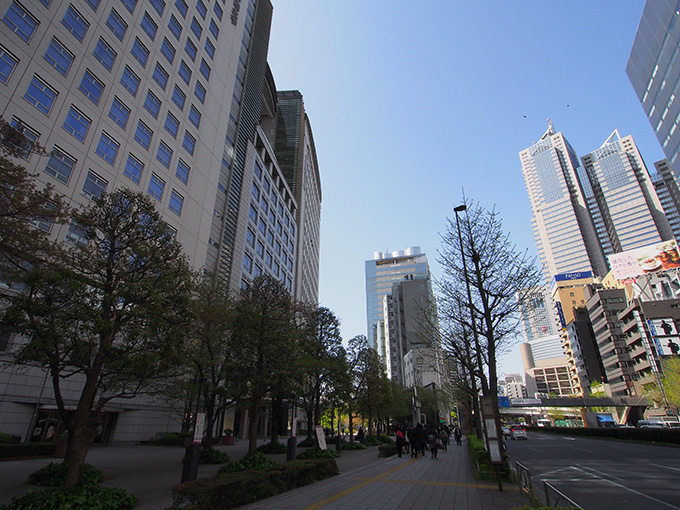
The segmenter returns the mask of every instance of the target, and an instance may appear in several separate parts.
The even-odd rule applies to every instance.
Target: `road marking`
[[[659,464],[650,463],[650,465],[666,469],[668,469],[676,471],[680,471],[680,468],[676,468],[668,466],[658,465]]]

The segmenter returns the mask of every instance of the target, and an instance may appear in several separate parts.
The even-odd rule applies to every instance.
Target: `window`
[[[91,122],[91,120],[85,116],[72,105],[71,106],[63,126],[64,129],[75,137],[75,138],[83,143]]]
[[[178,106],[180,110],[183,110],[185,104],[186,96],[182,90],[176,85],[175,85],[172,97],[172,101]]]
[[[266,221],[261,217],[258,223],[258,227],[260,231],[263,235],[266,234],[267,229],[266,225]]]
[[[190,166],[181,159],[179,159],[176,172],[176,176],[179,180],[185,184],[187,184],[190,170]]]
[[[53,38],[43,58],[62,75],[66,76],[71,65],[74,59],[74,55],[70,52],[57,40]]]
[[[201,59],[200,69],[199,67],[200,72],[205,78],[208,81],[210,77],[211,72],[211,68],[210,67],[204,59]]]
[[[255,223],[257,223],[258,214],[257,209],[253,204],[250,204],[249,210],[248,214],[250,219]]]
[[[202,104],[204,103],[206,94],[206,90],[204,86],[198,81],[196,83],[194,94],[199,100]]]
[[[104,84],[93,75],[91,71],[86,70],[80,85],[79,90],[89,99],[95,104],[98,104],[104,89]]]
[[[62,183],[67,184],[73,169],[76,163],[76,160],[72,158],[58,148],[56,146],[50,156],[50,158],[45,169],[45,173],[52,176]]]
[[[134,10],[136,6],[137,0],[121,0],[122,3],[128,11],[132,14],[134,13]]]
[[[50,110],[57,96],[57,92],[35,75],[24,96],[24,98],[41,112],[46,115],[49,115]]]
[[[161,102],[150,90],[148,90],[144,105],[144,107],[153,117],[157,119],[160,110]]]
[[[173,212],[179,216],[181,216],[181,213],[183,205],[184,198],[174,190],[172,190],[168,206],[169,210]]]
[[[149,36],[152,41],[154,40],[158,29],[158,27],[146,11],[140,24],[145,33]]]
[[[145,166],[130,153],[124,170],[124,175],[137,184],[139,184],[144,167]]]
[[[256,201],[259,201],[260,194],[260,190],[258,186],[254,183],[253,183],[251,188],[251,192]]]
[[[196,140],[189,132],[185,132],[184,138],[182,146],[185,150],[186,149],[189,154],[193,155],[195,148]]]
[[[82,41],[89,27],[89,23],[84,18],[71,4],[61,22],[79,41]]]
[[[128,90],[133,97],[137,97],[136,96],[140,82],[140,78],[127,66],[125,66],[124,72],[123,72],[120,83]]]
[[[3,18],[3,22],[24,41],[28,42],[39,24],[39,22],[32,16],[19,4],[14,0]]]
[[[243,269],[249,273],[252,271],[253,261],[252,257],[247,253],[244,253],[243,262]]]
[[[188,118],[191,123],[197,128],[199,128],[201,119],[201,114],[197,108],[193,105],[191,105]]]
[[[161,141],[159,146],[158,151],[156,158],[162,165],[169,169],[173,151],[168,145]]]
[[[223,16],[223,10],[217,1],[215,1],[213,9],[219,20],[221,21]]]
[[[255,233],[249,228],[247,228],[246,233],[246,242],[250,247],[254,248],[255,244]]]
[[[192,20],[190,27],[192,32],[193,32],[197,39],[200,40],[202,33],[202,26],[195,17]]]
[[[264,253],[265,249],[264,244],[260,241],[258,240],[256,244],[256,251],[260,258],[264,258]]]
[[[218,39],[219,31],[219,29],[217,25],[213,20],[210,21],[209,29],[212,34],[216,40]]]
[[[134,137],[134,140],[138,142],[141,146],[147,150],[149,149],[153,135],[153,131],[145,124],[140,120],[137,127]]]
[[[107,70],[111,71],[117,55],[115,51],[101,38],[100,38],[97,44],[93,53],[95,57]]]
[[[186,17],[188,11],[188,7],[187,3],[183,0],[175,0],[175,5],[178,10],[182,16],[182,17]]]
[[[183,59],[180,64],[178,73],[180,77],[184,80],[184,82],[188,85],[190,81],[192,72],[191,71],[187,64],[186,64]]]
[[[196,8],[202,18],[205,19],[207,12],[207,8],[203,1],[201,0],[197,0]]]
[[[15,117],[10,122],[11,126],[22,133],[26,142],[19,146],[12,144],[17,148],[23,148],[19,155],[22,159],[28,160],[33,150],[35,145],[38,141],[40,134]]]
[[[117,38],[122,41],[127,30],[128,26],[127,24],[115,10],[116,9],[112,9],[106,24]]]
[[[0,82],[7,83],[14,69],[20,60],[15,57],[4,48],[0,45]]]
[[[197,49],[193,42],[191,41],[188,37],[185,46],[185,50],[186,54],[190,57],[192,61],[195,61],[197,54]]]
[[[179,125],[179,120],[173,116],[169,111],[166,117],[165,126],[166,131],[171,134],[173,138],[176,138],[177,136]]]
[[[131,53],[140,64],[145,67],[148,60],[149,51],[143,43],[136,37],[132,48]]]
[[[159,16],[162,16],[165,8],[165,1],[163,0],[150,0],[150,2],[153,8],[158,12]]]
[[[182,30],[182,26],[178,20],[172,15],[169,22],[168,27],[177,40],[179,41]]]
[[[106,133],[102,132],[98,145],[95,151],[95,153],[101,157],[106,161],[112,165],[114,164],[117,153],[120,144],[116,141]]]
[[[164,91],[166,88],[169,76],[166,70],[158,63],[156,63],[155,69],[153,75],[153,79]]]
[[[88,198],[91,199],[101,198],[102,193],[106,190],[107,185],[107,181],[103,179],[99,176],[90,170],[87,175],[85,182],[82,189],[82,194]]]
[[[101,0],[85,0],[88,5],[92,8],[92,10],[96,12],[100,3]]]
[[[165,182],[155,174],[152,174],[149,184],[148,190],[147,190],[149,194],[155,198],[160,201],[162,198],[163,193],[165,184]]]
[[[171,65],[173,63],[176,52],[175,48],[172,45],[165,37],[161,47],[161,52],[165,57]]]
[[[74,223],[70,223],[68,231],[64,240],[72,244],[76,244],[84,247],[87,243],[87,239],[85,231]]]
[[[130,113],[130,109],[124,105],[122,101],[118,97],[114,97],[111,108],[109,113],[109,117],[117,124],[123,129],[125,129]]]
[[[207,52],[211,59],[214,59],[215,51],[215,47],[213,43],[211,42],[209,38],[206,38],[205,47],[206,52]]]

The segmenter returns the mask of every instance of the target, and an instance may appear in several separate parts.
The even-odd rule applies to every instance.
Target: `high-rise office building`
[[[654,163],[656,173],[650,175],[657,195],[675,238],[680,240],[680,190],[678,186],[678,181],[670,166],[668,159],[664,159]]]
[[[384,331],[385,323],[384,305],[383,301],[384,297],[392,292],[392,284],[409,278],[418,279],[425,279],[429,281],[430,273],[426,255],[422,253],[420,247],[410,247],[403,251],[395,251],[390,253],[374,252],[374,259],[365,261],[366,289],[367,328],[367,338],[370,346],[378,351],[381,356],[386,357],[385,346],[379,343],[378,331]],[[386,335],[382,334],[381,339]]]
[[[580,167],[576,153],[561,132],[557,134],[550,122],[549,127],[537,143],[520,152],[523,173],[533,214],[532,226],[546,282],[550,281],[555,274],[585,271],[592,271],[598,274],[605,274],[607,270],[607,263],[597,240],[598,238],[593,218],[588,212],[588,207],[577,171]]]
[[[311,129],[306,116],[299,141],[302,160],[300,179],[290,180],[289,167],[279,165],[274,144],[275,132],[265,129],[278,124],[280,98],[266,60],[273,12],[270,0],[225,1],[221,0],[70,0],[10,0],[0,3],[0,115],[50,152],[50,157],[28,156],[22,164],[44,184],[49,183],[75,206],[85,205],[106,191],[124,187],[150,194],[195,268],[227,283],[232,291],[237,291],[263,272],[278,278],[295,297],[315,302],[318,289],[318,236],[320,217],[320,183]],[[115,403],[106,435],[114,441],[147,439],[152,434],[173,426],[169,410],[156,402],[136,400]],[[33,397],[42,393],[44,373],[32,368],[19,378],[13,368],[0,371],[0,387],[14,389],[4,395],[0,421],[16,428],[7,432],[26,436],[24,425],[41,405]],[[76,241],[78,232],[73,225],[53,225],[50,232],[57,240]],[[11,348],[12,339],[0,342],[3,350]],[[297,272],[304,265],[304,277]],[[299,241],[308,245],[299,250]]]
[[[626,72],[645,113],[676,176],[680,178],[680,131],[677,127],[680,123],[680,100],[676,101],[680,93],[680,26],[680,2],[676,0],[649,0],[645,4],[626,67]]]

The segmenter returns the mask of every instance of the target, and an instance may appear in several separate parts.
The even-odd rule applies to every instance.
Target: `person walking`
[[[427,432],[427,443],[430,450],[432,459],[436,459],[437,455],[438,445],[441,444],[437,430],[431,426]]]
[[[416,456],[417,454],[416,437],[416,433],[415,428],[411,426],[407,431],[406,435],[407,435],[408,440],[410,448],[410,453],[412,458]]]
[[[444,452],[448,450],[449,437],[448,432],[447,432],[445,427],[442,426],[439,431],[439,438],[441,441],[443,448]]]
[[[461,441],[462,435],[461,431],[458,425],[457,424],[454,430],[454,434],[455,440],[458,446],[461,446],[462,440]]]
[[[401,458],[404,445],[405,436],[403,431],[402,430],[400,425],[397,425],[396,430],[396,444],[398,457]]]

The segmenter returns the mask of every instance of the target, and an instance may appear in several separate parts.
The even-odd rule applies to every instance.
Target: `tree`
[[[50,185],[40,188],[36,182],[36,175],[30,173],[22,166],[12,161],[22,157],[26,157],[31,154],[47,155],[41,147],[28,141],[22,133],[0,118],[0,258],[0,277],[11,282],[14,270],[27,267],[37,258],[48,258],[52,252],[52,245],[45,230],[52,223],[62,221],[66,216],[68,211],[63,198],[55,193]],[[36,228],[35,224],[42,224],[45,229]]]
[[[446,234],[441,237],[443,242],[439,257],[445,273],[440,288],[444,295],[445,313],[450,320],[471,332],[473,338],[471,356],[476,362],[476,375],[480,380],[484,394],[491,396],[492,400],[497,399],[498,380],[496,362],[498,354],[509,347],[516,338],[520,303],[529,300],[542,280],[541,274],[533,259],[525,252],[518,252],[503,229],[501,219],[495,209],[488,211],[478,205],[473,208],[471,203],[466,202],[467,209],[459,231],[457,221],[449,220]],[[469,363],[469,359],[460,355],[467,350],[456,343],[456,348],[449,348],[450,352],[459,357],[461,362]],[[456,308],[455,302],[467,303],[469,309]],[[467,264],[463,267],[463,257]]]
[[[290,354],[294,351],[297,334],[293,302],[289,293],[279,281],[265,274],[254,279],[242,292],[242,296],[234,304],[234,320],[232,332],[235,350],[234,357],[239,362],[234,368],[244,383],[248,385],[248,392],[244,399],[249,409],[249,454],[254,454],[257,446],[257,429],[259,412],[265,398],[269,396],[280,382],[282,375],[294,369],[290,361]]]
[[[346,371],[345,353],[340,332],[340,322],[330,309],[319,307],[307,313],[307,319],[303,328],[304,332],[300,340],[301,357],[299,361],[303,376],[303,380],[299,394],[306,412],[309,425],[308,430],[308,438],[312,433],[312,425],[317,426],[321,424],[322,402],[330,398],[335,384]]]
[[[41,366],[49,371],[60,416],[70,434],[65,461],[69,464],[65,484],[69,488],[77,483],[89,448],[98,434],[104,406],[114,398],[129,398],[158,391],[164,379],[176,373],[182,351],[192,278],[190,267],[171,231],[161,219],[148,195],[127,190],[119,190],[104,195],[85,210],[74,213],[73,222],[79,233],[77,243],[63,247],[63,255],[58,259],[36,263],[24,278],[26,291],[13,297],[4,319],[11,329],[29,338],[17,351],[16,362]],[[73,414],[67,410],[62,384],[65,380],[81,382],[81,386]]]
[[[662,382],[664,391],[669,404],[677,409],[680,408],[680,357],[676,356],[663,358],[662,365],[663,369]]]

